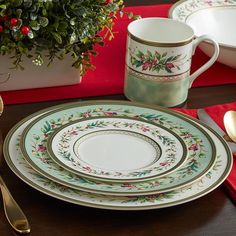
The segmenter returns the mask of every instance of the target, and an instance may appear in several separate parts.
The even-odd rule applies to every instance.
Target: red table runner
[[[115,35],[115,39],[106,43],[105,46],[97,48],[99,55],[92,59],[96,69],[93,71],[88,71],[83,78],[81,83],[76,85],[47,88],[12,91],[1,92],[1,95],[5,104],[27,103],[72,98],[76,98],[107,95],[118,94],[123,94],[125,57],[126,44],[127,26],[130,20],[126,18],[117,20],[114,29]],[[197,78],[193,85],[194,87],[219,85],[236,83],[236,70],[216,62],[213,66]],[[135,14],[144,17],[167,17],[170,5],[155,5],[153,6],[145,6],[127,7],[126,10],[131,11]],[[192,66],[192,70],[195,70],[201,66],[204,62],[208,60],[208,57],[199,50],[197,50],[193,59]]]

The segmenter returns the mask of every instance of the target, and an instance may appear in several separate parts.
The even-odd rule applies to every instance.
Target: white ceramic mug
[[[210,67],[216,60],[219,54],[219,48],[218,44],[212,37],[205,35],[194,38],[194,33],[192,28],[186,24],[181,22],[166,18],[153,18],[145,18],[134,21],[128,25],[128,31],[126,57],[125,94],[129,100],[171,107],[177,106],[185,102],[188,94],[188,90],[192,85],[193,81],[202,73]],[[201,42],[206,40],[211,41],[214,46],[214,52],[211,58],[202,66],[190,76],[191,60],[197,46]]]

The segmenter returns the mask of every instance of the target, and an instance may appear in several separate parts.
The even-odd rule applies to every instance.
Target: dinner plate
[[[108,117],[92,117],[73,122],[63,126],[51,134],[47,142],[47,149],[50,156],[56,163],[69,171],[79,175],[94,179],[105,181],[120,182],[125,181],[134,182],[148,180],[165,175],[172,172],[181,166],[187,158],[188,151],[185,142],[173,132],[159,125],[149,122],[131,118],[127,118],[115,116]]]
[[[14,173],[26,183],[32,187],[48,195],[61,200],[72,203],[86,206],[106,209],[123,210],[136,210],[153,209],[167,207],[177,205],[188,202],[201,197],[212,191],[222,183],[228,175],[232,166],[232,155],[225,141],[215,132],[211,129],[191,119],[191,122],[193,122],[208,134],[216,145],[216,150],[217,160],[212,169],[209,171],[200,179],[189,186],[165,193],[146,196],[131,196],[127,197],[123,196],[114,196],[95,194],[77,190],[58,184],[39,174],[26,162],[21,152],[19,145],[19,139],[28,124],[44,113],[49,111],[49,109],[35,113],[23,120],[14,126],[7,135],[5,140],[3,149],[5,158],[8,165]],[[61,107],[57,106],[53,109]]]
[[[93,101],[91,102],[82,102],[66,105],[60,109],[47,112],[34,120],[24,129],[21,141],[21,147],[24,157],[31,166],[40,174],[56,182],[72,188],[95,193],[103,193],[111,195],[145,195],[170,191],[185,186],[189,185],[198,179],[211,169],[216,159],[216,154],[215,145],[208,133],[197,124],[179,113],[164,108],[156,107],[156,108],[124,101]],[[71,122],[74,120],[78,120],[90,117],[98,117],[102,115],[109,117],[125,117],[134,118],[147,121],[152,122],[173,131],[177,135],[183,139],[187,146],[189,153],[188,157],[182,168],[177,169],[177,171],[159,178],[136,183],[122,183],[97,181],[76,175],[66,170],[54,162],[48,154],[46,147],[47,140],[54,131],[63,125]]]

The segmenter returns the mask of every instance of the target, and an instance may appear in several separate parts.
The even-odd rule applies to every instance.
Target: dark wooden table
[[[6,183],[16,200],[22,208],[29,219],[32,229],[31,236],[38,236],[48,235],[53,236],[86,236],[99,235],[104,236],[108,235],[117,236],[129,235],[142,236],[162,235],[189,236],[219,236],[236,235],[236,208],[227,195],[222,186],[218,188],[209,194],[199,199],[181,205],[163,209],[151,210],[132,212],[106,210],[96,209],[70,204],[50,197],[35,190],[24,183],[13,174],[4,161],[1,162],[1,173]],[[186,107],[191,108],[199,108],[211,105],[236,101],[236,85],[223,86],[200,88],[194,88],[190,89]],[[10,105],[5,107],[5,111],[0,119],[0,123],[1,131],[4,137],[13,125],[28,115],[41,109],[54,105],[74,101],[78,99],[55,101],[30,104]],[[11,229],[5,217],[2,204],[0,202],[0,235],[4,236],[17,235]],[[125,99],[123,95],[118,96],[100,97],[95,99]],[[131,0],[127,3],[134,5],[142,4],[144,1]],[[146,0],[144,4],[154,3],[159,2],[152,0]],[[85,100],[95,98],[85,98]]]

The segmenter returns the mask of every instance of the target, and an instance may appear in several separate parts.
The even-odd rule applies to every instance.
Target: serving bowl
[[[172,6],[169,12],[169,17],[179,21],[184,22],[192,27],[194,31],[196,37],[201,35],[206,34],[213,36],[219,44],[220,48],[220,53],[217,61],[223,64],[227,65],[231,67],[236,68],[236,29],[235,25],[236,19],[236,0],[183,0],[178,2]],[[203,52],[209,56],[213,54],[213,45],[209,42],[205,41],[199,46]]]

